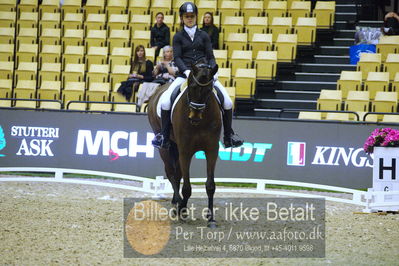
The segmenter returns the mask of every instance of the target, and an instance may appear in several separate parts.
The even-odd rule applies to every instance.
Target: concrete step
[[[344,64],[330,64],[310,63],[299,63],[298,65],[300,69],[300,72],[307,72],[328,73],[342,73],[340,72],[344,70],[347,71],[355,71],[356,69],[356,65]]]
[[[345,20],[339,21],[341,20],[336,20],[334,26],[335,29],[338,30],[354,30],[355,28],[355,24],[351,23],[349,23]]]
[[[314,81],[279,81],[280,87],[281,90],[304,91],[319,91],[323,89],[332,89],[332,90],[336,89],[336,82]]]
[[[333,40],[334,46],[351,46],[355,44],[355,39],[353,38],[334,38]]]
[[[337,30],[335,33],[335,37],[338,38],[354,38],[356,31],[357,30]]]
[[[311,81],[330,82],[336,82],[339,78],[340,74],[338,73],[318,73],[310,72],[312,73],[306,72],[295,72],[295,77],[296,81]]]
[[[340,46],[326,45],[322,45],[324,46],[320,46],[319,53],[319,54],[326,55],[349,55],[349,46]]]
[[[356,5],[352,3],[348,4],[336,4],[336,12],[348,12],[355,13],[357,12]]]
[[[357,17],[357,13],[355,12],[335,12],[335,20],[338,21],[356,21]]]
[[[258,99],[257,102],[257,108],[255,109],[279,109],[290,108],[309,109],[316,109],[317,103],[317,101],[313,100],[303,100],[283,99]]]
[[[316,63],[335,64],[346,64],[350,62],[350,56],[348,55],[339,55],[341,56],[335,55],[314,55],[314,62]]]
[[[284,99],[299,100],[297,99],[304,100],[316,100],[319,98],[320,92],[321,91],[304,91],[284,90],[275,90],[275,99]]]

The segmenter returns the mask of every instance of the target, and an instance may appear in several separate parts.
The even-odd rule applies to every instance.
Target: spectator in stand
[[[150,37],[151,47],[156,49],[155,52],[155,60],[159,53],[160,49],[167,45],[170,45],[170,30],[168,26],[163,22],[164,20],[164,15],[161,11],[156,14],[156,22],[152,28],[151,29],[151,35]]]
[[[385,35],[399,35],[399,15],[394,12],[390,12],[388,13],[387,13],[384,19],[384,22],[383,31]]]
[[[128,80],[121,83],[121,85],[118,89],[118,92],[124,96],[125,96],[126,100],[130,101],[133,95],[137,92],[141,83],[146,82],[151,82],[153,79],[152,73],[153,71],[153,64],[150,60],[146,60],[145,49],[143,45],[138,45],[135,49],[133,63],[132,61],[131,71],[132,73],[128,75]]]
[[[214,24],[213,14],[211,12],[207,12],[204,14],[203,21],[203,27],[200,29],[208,33],[209,36],[212,44],[212,48],[215,49],[219,49],[219,30]]]

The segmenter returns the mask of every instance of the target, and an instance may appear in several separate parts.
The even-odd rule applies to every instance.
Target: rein
[[[202,112],[203,112],[206,107],[206,103],[208,100],[210,96],[210,92],[208,95],[205,101],[205,103],[198,103],[190,101],[189,96],[189,92],[187,89],[187,101],[189,105],[189,107],[197,111]],[[211,85],[213,82],[213,78],[209,81],[205,83],[202,83],[198,81],[194,75],[190,75],[192,76],[194,81],[196,84],[197,85],[201,87],[205,87]]]

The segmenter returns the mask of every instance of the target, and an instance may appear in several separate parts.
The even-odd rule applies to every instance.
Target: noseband
[[[197,111],[202,112],[203,112],[206,106],[206,102],[207,102],[210,96],[210,94],[208,94],[208,96],[205,101],[205,103],[198,103],[190,101],[189,97],[189,93],[187,91],[187,102],[189,103],[189,107]],[[213,78],[207,82],[206,83],[202,83],[198,81],[196,77],[192,74],[192,77],[197,86],[202,87],[206,87],[212,84],[213,82]],[[205,67],[210,69],[210,66],[206,64],[201,64],[197,67],[201,68]]]

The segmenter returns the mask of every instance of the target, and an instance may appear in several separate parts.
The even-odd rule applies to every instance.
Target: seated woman
[[[211,12],[206,12],[205,14],[204,12],[203,23],[203,27],[200,29],[206,32],[209,36],[212,44],[212,48],[215,49],[219,49],[219,29],[214,25],[214,21],[213,16]]]
[[[128,77],[128,81],[122,82],[121,87],[119,87],[118,92],[124,96],[125,96],[126,100],[130,101],[135,92],[137,92],[140,84],[144,82],[151,82],[153,79],[152,73],[153,71],[153,64],[151,61],[146,59],[145,50],[144,45],[138,45],[135,49],[133,63],[132,61],[131,72]]]
[[[178,70],[173,60],[173,50],[171,46],[165,46],[163,49],[163,56],[160,60],[155,67],[153,73],[156,79],[152,82],[144,82],[139,91],[138,92],[138,98],[137,102],[138,106],[142,106],[142,104],[148,100],[160,85],[167,83],[173,82],[175,79],[177,70]]]

